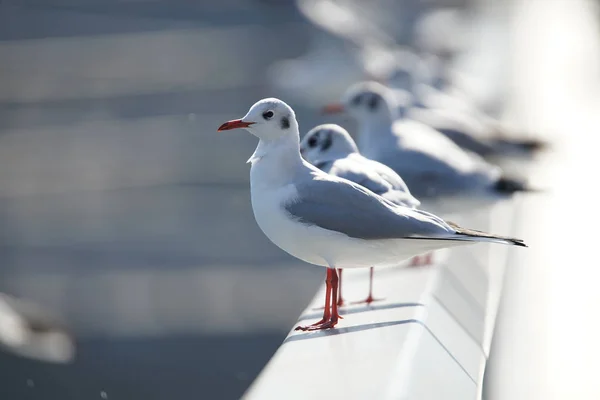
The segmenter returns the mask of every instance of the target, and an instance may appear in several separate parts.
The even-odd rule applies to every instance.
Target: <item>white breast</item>
[[[314,242],[315,233],[310,231],[314,228],[304,225],[293,220],[286,212],[283,207],[284,202],[295,197],[297,193],[294,185],[290,184],[279,188],[258,188],[252,187],[251,194],[252,207],[256,221],[263,232],[272,242],[285,251],[294,256],[306,262],[317,265],[326,266],[327,262],[322,256],[318,254],[320,246]]]

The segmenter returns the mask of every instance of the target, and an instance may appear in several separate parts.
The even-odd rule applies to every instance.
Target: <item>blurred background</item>
[[[271,244],[257,227],[250,207],[247,160],[256,145],[256,139],[242,132],[215,132],[223,121],[241,117],[260,97],[280,97],[295,108],[303,134],[317,123],[333,121],[352,127],[351,120],[326,118],[317,111],[328,101],[337,100],[348,84],[386,72],[389,48],[380,44],[407,45],[443,56],[450,54],[456,88],[489,114],[508,125],[560,144],[534,168],[517,162],[504,168],[534,173],[541,187],[567,186],[574,189],[555,200],[552,211],[521,215],[519,222],[539,250],[530,259],[532,270],[519,278],[532,299],[541,299],[529,338],[562,326],[551,318],[559,305],[552,293],[570,293],[560,312],[572,312],[576,294],[589,294],[578,280],[569,291],[564,289],[577,266],[565,256],[553,274],[550,265],[559,261],[548,249],[564,246],[564,234],[586,228],[591,217],[583,211],[576,224],[560,210],[582,204],[578,199],[590,185],[581,183],[585,174],[571,171],[598,171],[591,144],[574,137],[594,137],[598,131],[599,36],[597,2],[582,0],[419,0],[332,1],[223,0],[219,1],[163,0],[1,0],[0,11],[0,292],[35,302],[66,325],[76,344],[76,358],[64,365],[42,363],[0,351],[1,399],[122,399],[239,398],[272,355],[323,279],[323,269],[303,265]],[[534,341],[547,356],[552,341]],[[579,314],[582,329],[590,327],[588,312]],[[595,298],[587,297],[577,304],[598,304]],[[540,268],[545,268],[543,286],[538,288]],[[543,374],[541,381],[548,382],[557,370]],[[585,364],[586,357],[571,360],[575,366]],[[558,229],[548,215],[564,224]]]

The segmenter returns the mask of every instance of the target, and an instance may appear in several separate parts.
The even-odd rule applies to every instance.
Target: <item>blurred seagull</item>
[[[373,192],[396,204],[414,208],[418,207],[420,203],[410,192],[408,187],[399,175],[387,166],[376,161],[367,158],[361,155],[356,144],[348,132],[340,126],[335,124],[324,124],[311,129],[304,137],[300,143],[300,152],[304,159],[321,170],[328,173],[351,181],[360,184]]]
[[[463,148],[483,156],[528,156],[545,148],[547,144],[535,138],[522,138],[495,119],[484,113],[473,101],[468,92],[489,92],[490,84],[465,73],[461,74],[454,68],[467,47],[468,27],[475,23],[472,12],[458,3],[437,4],[414,0],[365,2],[358,0],[343,1],[321,0],[297,0],[296,4],[303,15],[318,28],[345,41],[345,57],[331,56],[332,48],[315,54],[319,62],[305,63],[305,67],[287,68],[278,73],[277,86],[283,88],[296,87],[295,93],[309,93],[314,100],[333,90],[361,69],[363,75],[384,82],[393,88],[405,90],[413,95],[415,107],[409,110],[412,118],[435,128]],[[321,35],[319,41],[327,42]],[[308,92],[306,86],[312,86]]]
[[[359,121],[359,149],[363,155],[387,165],[402,177],[416,196],[421,200],[443,196],[460,196],[477,194],[481,198],[496,198],[528,189],[524,182],[504,176],[499,168],[488,163],[476,154],[465,151],[441,133],[423,123],[406,118],[399,119],[394,93],[387,87],[376,82],[363,82],[351,86],[343,96],[342,104],[334,104],[325,107],[324,112],[338,112],[346,110]]]
[[[390,87],[396,90],[403,90],[412,94],[413,98],[412,107],[408,110],[405,105],[400,105],[400,112],[437,130],[446,136],[462,148],[486,157],[497,156],[528,156],[548,147],[547,143],[535,138],[519,137],[498,121],[484,113],[451,83],[450,74],[446,65],[451,62],[432,55],[418,57],[410,63],[398,64],[396,69],[385,80]]]
[[[322,320],[308,326],[297,326],[297,330],[316,330],[332,328],[337,324],[339,317],[337,302],[338,284],[337,268],[392,266],[413,256],[436,249],[482,242],[500,243],[526,247],[521,240],[462,228],[426,212],[394,204],[360,185],[326,173],[314,167],[301,157],[299,145],[299,130],[294,111],[283,101],[270,97],[256,102],[243,118],[224,122],[217,131],[243,128],[260,139],[257,148],[249,160],[251,167],[250,175],[252,208],[257,222],[264,234],[277,246],[300,260],[327,268],[325,306]]]
[[[311,129],[300,142],[300,152],[304,159],[324,172],[346,179],[361,185],[395,204],[415,208],[419,206],[420,202],[410,194],[409,189],[400,176],[388,167],[380,163],[363,157],[359,152],[355,142],[347,131],[339,125],[333,124],[324,124]],[[369,304],[375,300],[372,294],[373,278],[373,266],[369,272],[369,294],[365,300],[354,302],[356,304],[364,303]],[[343,305],[342,290],[342,269],[339,269],[339,296],[338,305]],[[419,265],[419,260],[416,255],[412,265]]]
[[[75,341],[65,326],[35,304],[24,300],[0,293],[0,348],[17,355],[42,361],[56,363],[67,363],[73,360],[75,353]]]

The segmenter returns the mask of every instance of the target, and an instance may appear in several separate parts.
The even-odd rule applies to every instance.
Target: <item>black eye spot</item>
[[[274,115],[273,111],[269,111],[271,110],[264,112],[262,115],[265,120],[267,120],[271,119]]]
[[[326,150],[331,147],[332,143],[332,137],[330,133],[326,133],[322,141],[321,150],[325,151]]]
[[[369,101],[368,105],[371,110],[375,110],[378,106],[379,102],[379,100],[378,96],[372,96],[369,100]]]
[[[283,117],[281,120],[281,124],[280,124],[282,129],[288,129],[290,126],[290,122],[288,118],[287,117]]]
[[[358,95],[351,99],[351,104],[355,106],[359,105],[361,103],[361,99],[362,95]]]
[[[317,140],[316,136],[313,136],[309,138],[308,142],[308,146],[312,148],[314,148],[317,144]]]

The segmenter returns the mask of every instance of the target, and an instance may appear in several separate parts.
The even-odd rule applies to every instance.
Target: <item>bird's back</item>
[[[381,196],[394,203],[411,207],[419,206],[420,202],[412,196],[406,184],[394,171],[382,164],[364,157],[359,154],[353,153],[346,157],[324,163],[316,164],[320,169],[331,174],[351,181],[361,185]]]
[[[450,195],[465,191],[471,191],[479,188],[486,189],[499,177],[500,171],[475,154],[460,149],[456,144],[439,132],[419,122],[410,120],[398,120],[392,127],[393,143],[382,142],[380,146],[370,149],[368,156],[388,166],[403,178],[413,193],[418,197],[424,197],[440,195]]]

